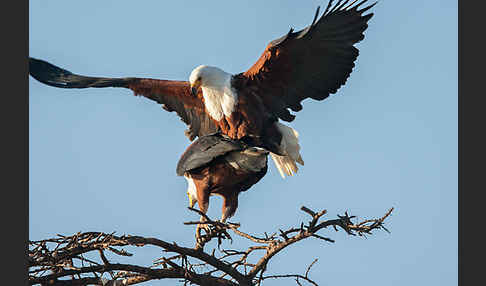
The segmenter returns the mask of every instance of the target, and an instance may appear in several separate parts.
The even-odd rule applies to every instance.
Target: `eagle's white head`
[[[231,83],[232,75],[216,67],[201,65],[194,69],[191,73],[189,80],[191,87],[191,94],[196,97],[199,87],[201,87],[205,106],[208,113],[213,119],[217,121],[221,120],[223,116],[230,117],[236,106],[238,99],[237,92],[232,88]]]
[[[210,89],[221,90],[228,85],[231,76],[232,75],[216,67],[204,65],[200,65],[193,70],[190,75],[189,80],[191,87],[191,91],[195,96],[199,87],[207,88]]]
[[[184,175],[188,183],[187,195],[188,195],[189,201],[189,205],[192,209],[197,202],[197,191],[196,186],[192,178],[188,175]]]

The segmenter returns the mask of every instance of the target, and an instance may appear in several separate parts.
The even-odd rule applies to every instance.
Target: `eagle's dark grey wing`
[[[269,151],[262,148],[256,147],[249,147],[242,150],[234,151],[224,155],[224,159],[233,166],[248,172],[258,172],[267,167],[267,159]]]
[[[204,166],[216,158],[224,155],[232,151],[243,150],[246,145],[239,141],[233,140],[223,135],[217,133],[215,134],[208,135],[197,138],[186,150],[182,155],[177,165],[176,171],[178,176],[183,176],[185,172],[191,170]]]

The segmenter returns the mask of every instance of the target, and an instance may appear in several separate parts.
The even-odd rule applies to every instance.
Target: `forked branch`
[[[384,226],[384,221],[392,213],[393,207],[383,216],[377,219],[369,219],[354,223],[351,220],[356,217],[347,214],[338,215],[336,219],[322,220],[327,210],[316,212],[306,207],[300,209],[311,216],[310,220],[295,227],[278,231],[270,235],[256,236],[239,230],[240,224],[227,224],[212,220],[207,217],[205,234],[197,236],[195,247],[186,247],[159,239],[127,235],[118,236],[113,233],[91,232],[77,233],[70,236],[58,235],[54,238],[29,242],[28,258],[29,268],[29,281],[31,285],[131,285],[158,279],[178,279],[185,284],[210,285],[259,285],[268,279],[293,278],[299,286],[303,280],[312,285],[319,285],[309,277],[310,270],[318,259],[314,260],[303,274],[264,275],[272,258],[287,247],[301,240],[312,237],[327,243],[335,240],[316,233],[331,226],[336,230],[340,228],[350,235],[362,236],[372,234],[372,230],[381,229],[388,231]],[[108,260],[104,252],[110,252],[117,256],[133,256],[126,248],[133,247],[142,247],[147,245],[155,246],[172,255],[158,258],[149,266],[142,266],[112,262]],[[245,249],[240,250],[225,248],[225,241],[232,240],[231,233],[241,239],[249,241],[255,244]],[[209,252],[204,251],[215,238],[218,246]],[[189,225],[201,223],[197,221],[184,223]],[[198,210],[190,209],[199,214]]]

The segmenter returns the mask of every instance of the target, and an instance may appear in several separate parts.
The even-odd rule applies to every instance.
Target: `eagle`
[[[238,197],[240,193],[247,190],[263,178],[267,172],[267,156],[269,151],[259,147],[249,146],[240,140],[234,140],[227,136],[220,133],[208,135],[200,137],[189,146],[182,155],[177,165],[177,175],[186,177],[188,184],[188,188],[187,193],[189,198],[190,208],[197,202],[201,212],[206,213],[209,206],[209,197],[212,195],[218,195],[223,198],[222,215],[220,221],[224,223],[228,218],[233,216],[238,206]],[[205,217],[201,216],[201,221],[205,221]]]
[[[291,122],[296,118],[294,113],[303,110],[302,101],[308,98],[319,101],[324,100],[345,84],[353,69],[360,51],[354,45],[364,39],[364,32],[373,13],[365,14],[375,3],[363,7],[367,0],[360,1],[341,0],[334,4],[330,1],[321,16],[319,6],[311,24],[300,31],[291,30],[281,37],[270,42],[256,62],[246,71],[233,74],[214,66],[204,65],[197,66],[190,74],[188,81],[182,81],[132,77],[119,78],[97,77],[78,75],[42,60],[29,58],[29,72],[32,77],[47,85],[62,88],[99,88],[110,87],[129,88],[136,96],[142,96],[161,104],[163,109],[177,114],[188,127],[185,133],[190,141],[199,138],[183,153],[176,172],[188,179],[188,194],[191,205],[195,198],[203,212],[206,207],[206,194],[213,192],[225,197],[222,219],[226,219],[236,211],[238,194],[260,180],[266,173],[266,158],[269,153],[282,177],[294,175],[299,169],[297,164],[304,165],[297,131],[283,122]],[[218,186],[207,187],[207,177],[221,178],[232,172],[230,179],[214,180]],[[238,171],[229,171],[240,165],[238,159],[248,163]],[[194,157],[202,165],[192,165]],[[225,184],[229,184],[234,188],[231,192]],[[215,146],[212,151],[208,146]]]

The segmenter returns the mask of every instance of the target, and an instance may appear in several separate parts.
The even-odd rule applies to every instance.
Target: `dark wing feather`
[[[164,109],[170,112],[174,111],[180,116],[181,120],[187,124],[188,128],[185,133],[191,141],[196,137],[214,133],[220,129],[217,125],[205,112],[201,90],[196,98],[190,94],[190,86],[188,82],[184,81],[178,81],[151,79],[130,77],[126,78],[106,78],[85,76],[74,74],[40,59],[30,58],[29,63],[29,72],[32,77],[41,82],[47,85],[62,88],[88,88],[119,87],[128,88],[134,91],[135,95],[140,95],[160,103]]]
[[[226,155],[225,156],[225,160],[229,162],[233,162],[237,164],[239,168],[248,172],[258,172],[267,166],[267,159],[269,152],[268,150],[250,147],[243,150],[236,152],[232,152]]]
[[[376,3],[359,10],[358,9],[366,0],[354,5],[357,1],[339,1],[333,6],[331,0],[322,16],[318,19],[319,8],[311,25],[300,31],[294,33],[292,28],[288,34],[271,42],[256,63],[247,71],[236,76],[247,86],[255,89],[267,108],[280,118],[286,121],[291,121],[296,117],[287,110],[300,111],[302,108],[301,101],[307,98],[322,100],[334,93],[344,84],[352,71],[354,63],[360,51],[353,45],[363,39],[368,20],[372,17],[373,13],[362,16],[364,12],[373,7]]]
[[[200,137],[190,145],[182,155],[177,165],[176,174],[182,176],[187,171],[195,169],[206,165],[216,158],[224,155],[232,151],[244,149],[244,143],[234,140],[218,133],[201,137]]]

